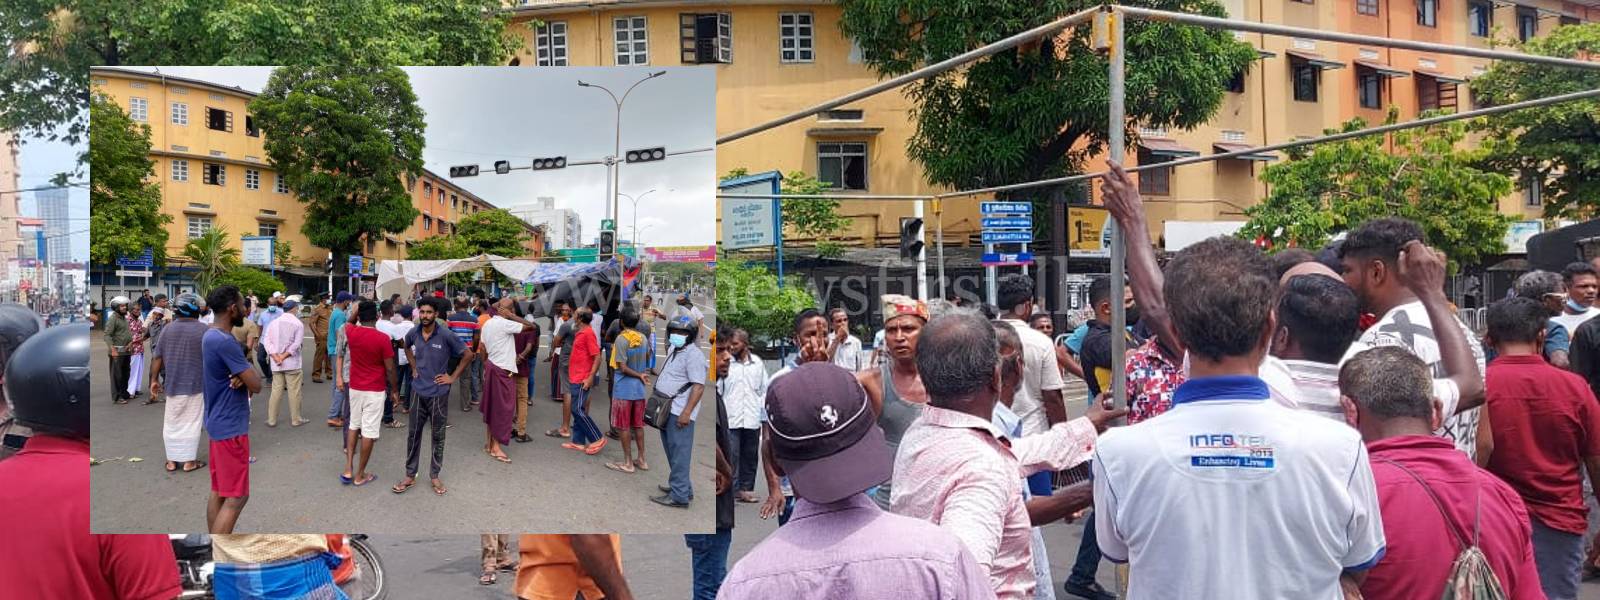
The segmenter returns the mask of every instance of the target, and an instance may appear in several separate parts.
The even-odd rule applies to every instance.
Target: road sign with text
[[[1006,243],[1028,243],[1032,241],[1032,236],[1031,232],[1021,231],[986,231],[981,232],[981,242],[985,244]]]
[[[1032,214],[1032,205],[1028,202],[982,202],[980,205],[980,212],[985,215],[994,214]]]

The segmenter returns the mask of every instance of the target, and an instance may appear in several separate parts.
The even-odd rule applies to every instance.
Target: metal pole
[[[928,300],[927,293],[926,266],[926,247],[924,243],[918,250],[915,264],[916,270],[917,298],[924,301]],[[924,224],[924,202],[916,202],[914,206],[914,217]],[[919,227],[919,233],[925,232],[925,227]],[[920,238],[926,235],[919,235]]]
[[[1176,23],[1236,31],[1243,31],[1363,45],[1373,45],[1392,48],[1489,59],[1533,63],[1600,71],[1600,62],[1589,62],[1581,60],[1484,49],[1435,43],[1363,35],[1212,17],[1137,7],[1114,7],[1129,19]]]
[[[1125,151],[1125,57],[1123,19],[1119,8],[1109,7],[1102,12],[1108,38],[1109,80],[1108,140],[1109,160],[1119,163],[1123,162]],[[1126,322],[1125,307],[1122,299],[1126,286],[1124,273],[1126,252],[1123,235],[1113,219],[1109,223],[1111,242],[1110,263],[1112,321],[1111,325],[1112,383],[1111,388],[1116,406],[1127,407],[1126,378],[1124,368],[1126,348]]]
[[[934,200],[933,204],[936,221],[936,255],[937,261],[939,298],[944,299],[949,298],[945,270],[944,245],[942,231],[942,201]]]
[[[979,58],[992,55],[1044,36],[1051,35],[1067,27],[1090,18],[1100,8],[1096,7],[1077,12],[985,46],[978,48],[876,84],[855,92],[829,100],[798,112],[720,137],[715,141],[719,145],[727,143],[817,114],[930,76],[952,70],[961,65]]]

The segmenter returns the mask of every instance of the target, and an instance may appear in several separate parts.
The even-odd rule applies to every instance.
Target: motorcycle
[[[386,573],[381,559],[364,534],[350,534],[342,537],[345,551],[334,551],[347,559],[333,573],[335,581],[351,600],[381,600],[387,596]],[[213,587],[214,566],[210,536],[205,534],[169,534],[181,580],[182,590],[179,600],[214,600]]]

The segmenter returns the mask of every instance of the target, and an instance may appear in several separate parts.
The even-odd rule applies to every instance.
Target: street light
[[[635,256],[638,256],[637,223],[637,217],[638,201],[651,193],[658,191],[653,188],[642,193],[636,198],[633,196],[625,193],[617,192],[619,196],[627,197],[630,201],[633,207],[633,221],[632,228],[635,234],[633,237],[633,245],[635,249]]]
[[[578,80],[578,86],[598,89],[608,94],[614,102],[616,109],[614,145],[614,152],[607,162],[610,172],[608,176],[608,193],[607,218],[615,218],[617,211],[617,168],[616,163],[621,160],[620,142],[621,120],[622,107],[629,94],[640,84],[665,74],[664,70],[647,74],[644,78],[631,85],[619,99],[610,89],[604,86]]]

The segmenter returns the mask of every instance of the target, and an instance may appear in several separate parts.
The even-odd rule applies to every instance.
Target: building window
[[[188,179],[188,162],[185,160],[173,160],[171,167],[171,176],[174,181],[186,182]]]
[[[252,115],[246,115],[246,135],[252,137],[260,137],[259,129],[257,128]]]
[[[1316,102],[1318,98],[1318,91],[1321,70],[1317,67],[1308,63],[1296,61],[1292,65],[1293,94],[1295,101]]]
[[[425,200],[432,196],[432,192],[433,188],[431,182],[424,182],[423,186],[424,192],[423,196]]]
[[[442,205],[445,203],[446,193],[444,189],[440,189],[438,193],[438,203]]]
[[[452,209],[456,209],[459,203],[458,196],[454,194],[450,195]]]
[[[263,222],[258,224],[258,236],[275,237],[278,235],[278,223],[271,223]]]
[[[1239,69],[1230,79],[1227,85],[1227,91],[1234,93],[1244,93],[1245,78],[1247,69]]]
[[[1435,27],[1437,22],[1437,16],[1438,0],[1416,0],[1417,16],[1417,24],[1428,27]]]
[[[1559,16],[1558,26],[1578,25],[1582,22],[1576,17],[1567,15]]]
[[[680,18],[680,39],[681,61],[685,64],[701,64],[732,63],[731,17],[730,13],[681,13]]]
[[[189,239],[195,239],[201,237],[212,228],[212,218],[208,216],[189,216],[187,224],[187,235]]]
[[[1147,169],[1139,172],[1138,184],[1140,193],[1155,195],[1171,195],[1171,183],[1172,167]],[[1171,161],[1171,157],[1159,157],[1146,151],[1140,151],[1138,155],[1139,165],[1151,165]]]
[[[275,185],[275,192],[281,194],[286,194],[288,191],[283,174],[276,174],[275,177],[276,182]]]
[[[814,61],[813,32],[813,14],[808,12],[801,13],[780,13],[780,61],[787,63],[808,63]]]
[[[210,163],[203,163],[203,183],[205,184],[222,186],[225,185],[225,165]]]
[[[245,185],[246,189],[257,190],[260,188],[260,171],[253,169],[245,169]]]
[[[1518,7],[1516,12],[1519,40],[1526,43],[1538,34],[1538,18],[1537,9],[1526,7]]]
[[[431,231],[432,227],[433,219],[431,216],[425,215],[423,217],[423,226],[425,231]]]
[[[567,24],[564,20],[544,23],[537,27],[535,34],[536,66],[567,66],[568,62],[567,31]]]
[[[860,142],[851,143],[819,143],[817,147],[819,171],[819,180],[827,184],[830,189],[867,190],[867,144]]]
[[[173,102],[171,105],[171,113],[170,117],[173,124],[180,125],[188,125],[188,108],[186,103]]]
[[[229,132],[233,132],[233,117],[231,111],[207,107],[207,129]]]
[[[1525,205],[1529,207],[1538,207],[1542,205],[1542,181],[1538,175],[1530,173],[1524,177],[1523,185],[1524,193]]]
[[[635,65],[649,65],[648,54],[647,22],[644,16],[614,18],[615,54],[615,64],[620,66]]]
[[[824,111],[818,114],[818,120],[826,122],[833,121],[858,122],[864,120],[864,110],[858,109],[835,109]]]
[[[1378,0],[1357,0],[1356,5],[1357,14],[1379,16],[1379,7]]]
[[[1469,33],[1474,36],[1481,37],[1488,37],[1492,28],[1493,16],[1493,5],[1488,2],[1479,2],[1475,1],[1468,4],[1468,15]]]
[[[1376,72],[1369,69],[1358,69],[1358,92],[1360,107],[1372,109],[1381,108],[1382,102],[1382,85],[1381,78]]]
[[[148,122],[148,100],[144,98],[131,97],[130,101],[129,116],[132,120],[140,122]]]

